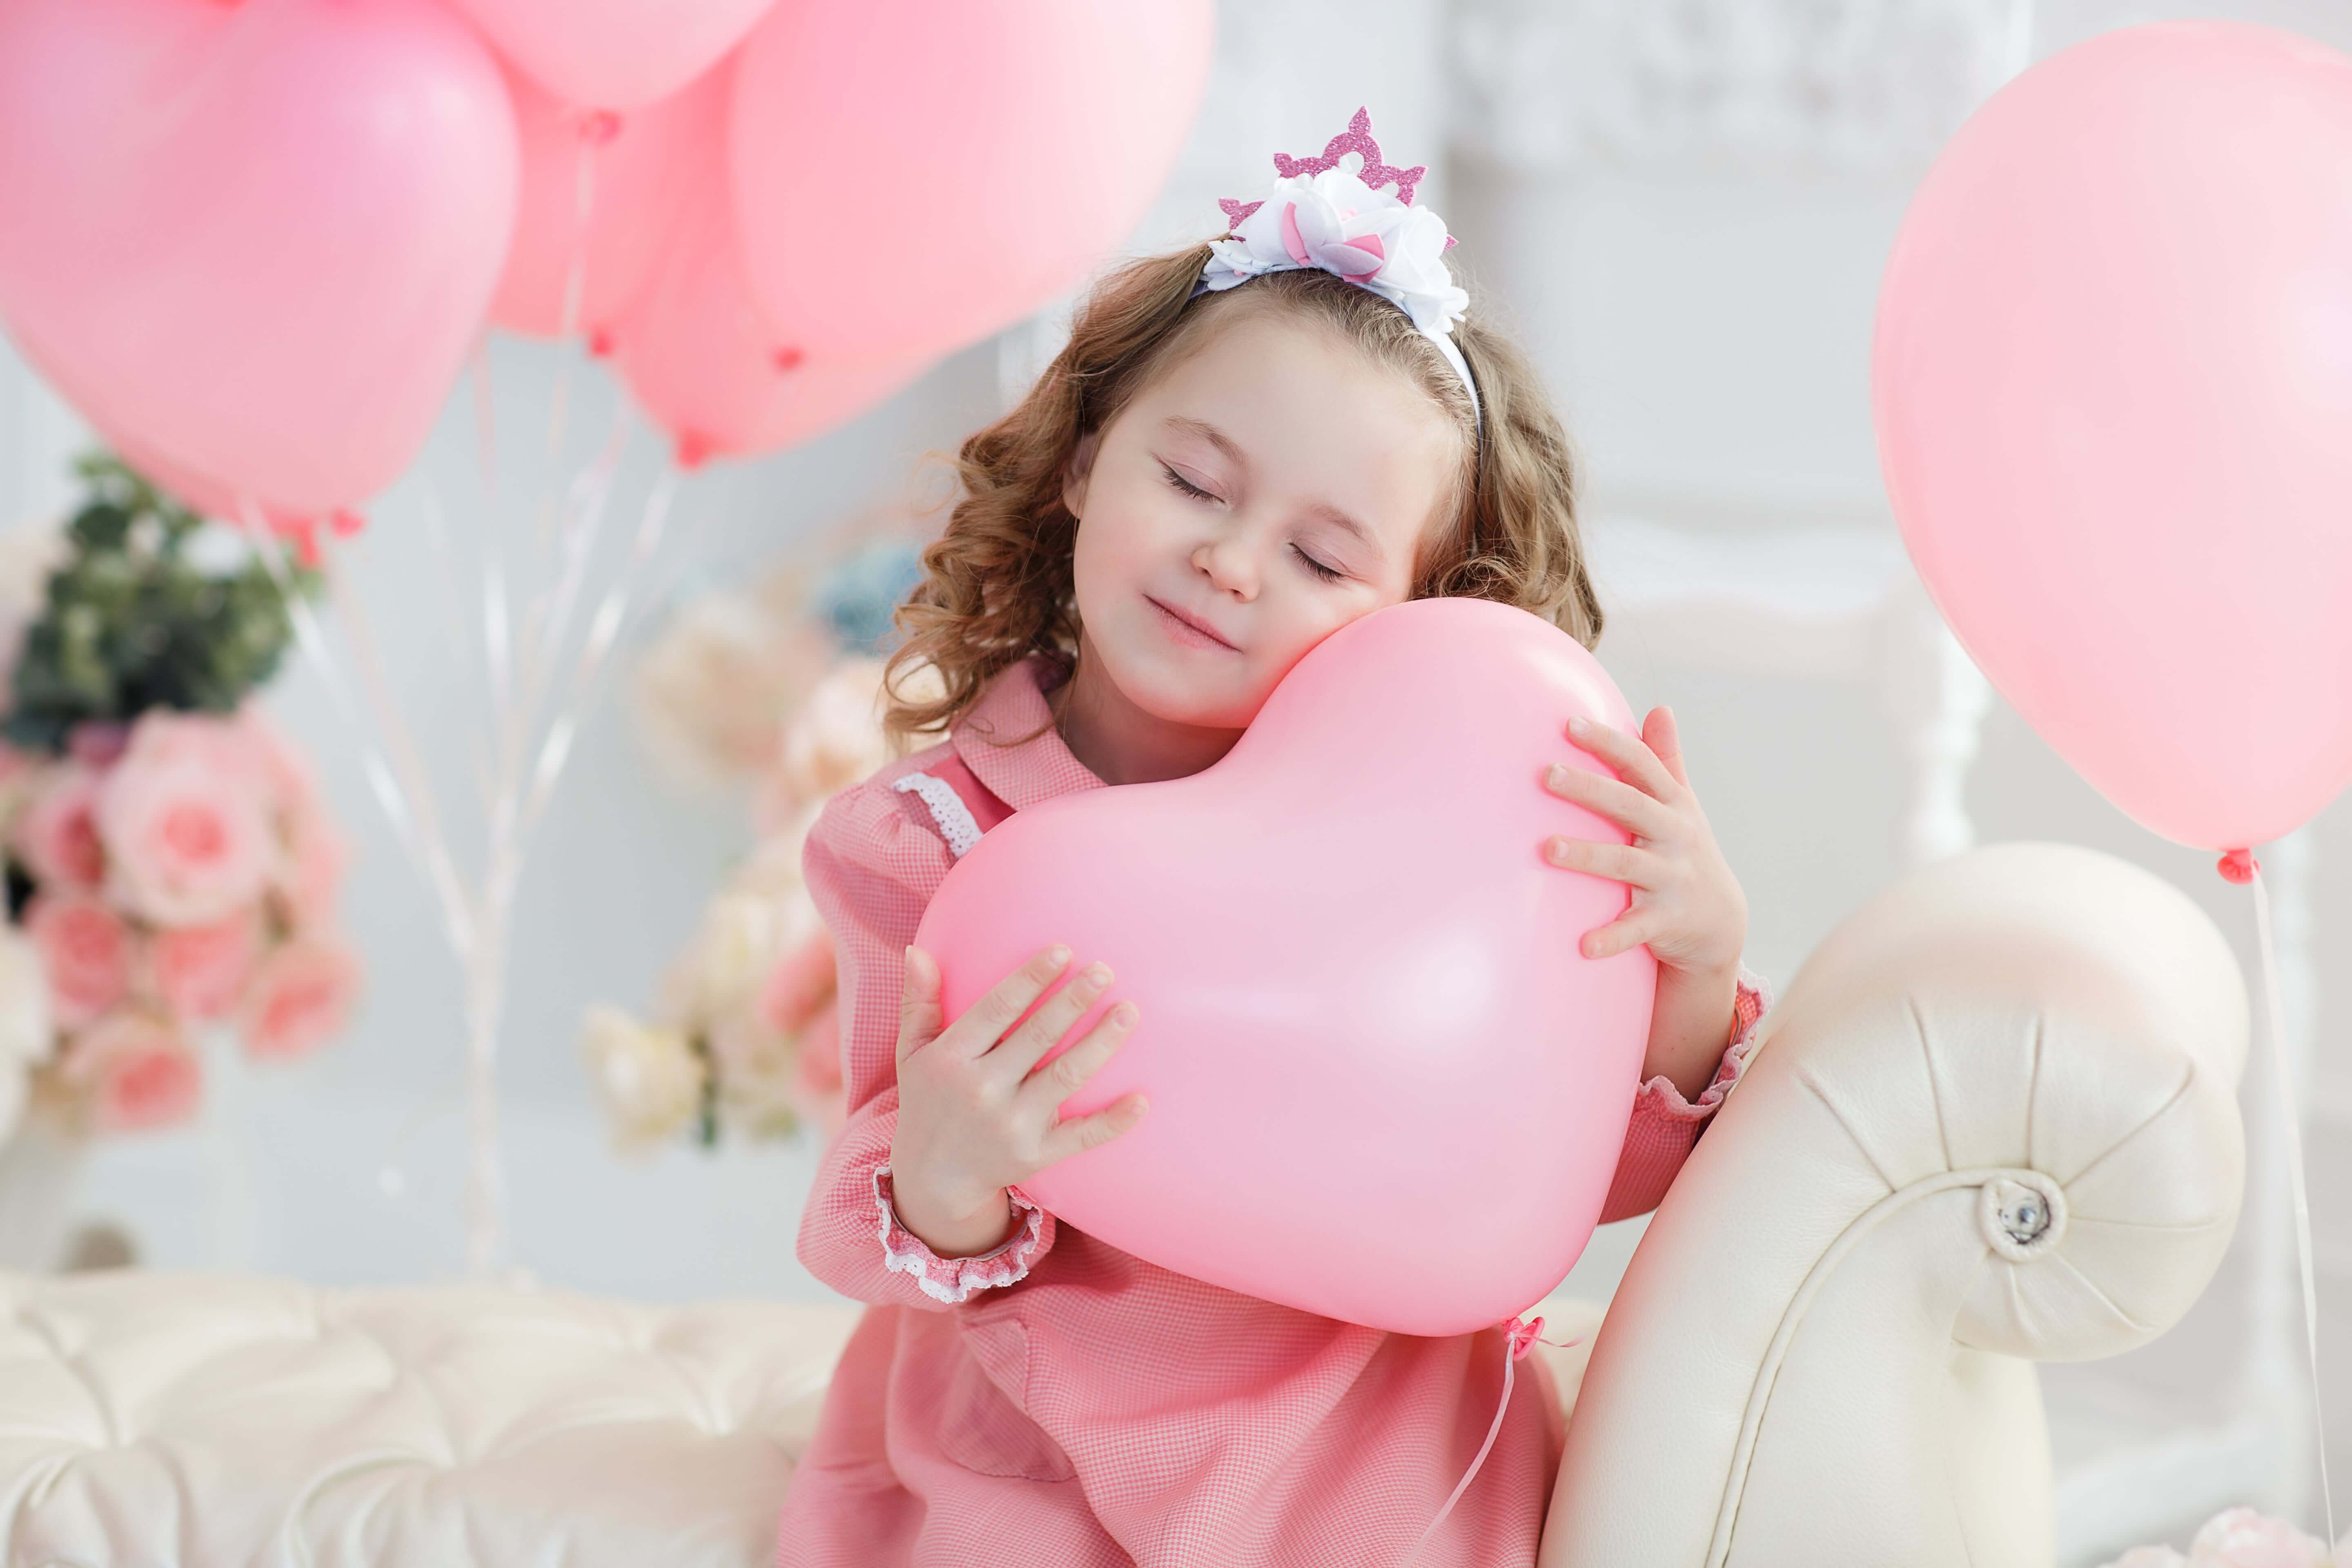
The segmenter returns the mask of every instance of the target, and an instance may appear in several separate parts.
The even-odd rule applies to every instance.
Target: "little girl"
[[[1191,775],[1223,757],[1290,667],[1329,632],[1380,607],[1430,595],[1483,595],[1542,615],[1591,647],[1602,621],[1579,545],[1567,439],[1519,353],[1475,318],[1445,266],[1444,223],[1410,201],[1422,170],[1384,166],[1363,112],[1318,159],[1275,159],[1280,178],[1261,204],[1226,203],[1227,237],[1119,269],[1077,311],[1071,340],[1017,408],[962,447],[963,495],[899,619],[910,635],[892,659],[891,729],[947,736],[833,799],[806,841],[805,877],[838,944],[847,1124],[829,1149],[803,1216],[797,1255],[821,1280],[870,1305],[842,1357],[782,1513],[782,1568],[1313,1567],[1534,1563],[1566,1428],[1541,1357],[1523,1394],[1496,1407],[1525,1330],[1413,1337],[1324,1318],[1173,1274],[1055,1220],[1018,1186],[1045,1166],[1121,1135],[1149,1112],[1141,1093],[1067,1122],[1056,1111],[1134,1029],[1135,1005],[1122,1002],[1051,1065],[1037,1064],[1115,979],[1090,963],[1019,1029],[1009,1026],[1071,963],[1065,948],[1042,952],[952,1021],[941,1017],[937,962],[908,943],[953,860],[1006,816],[1069,791]],[[1604,1222],[1653,1209],[1743,1066],[1769,993],[1741,963],[1746,906],[1686,780],[1670,714],[1656,709],[1638,739],[1601,725],[1562,736],[1619,774],[1555,767],[1545,786],[1626,826],[1630,846],[1555,837],[1542,847],[1553,866],[1627,883],[1629,910],[1581,940],[1596,959],[1646,942],[1659,963],[1654,1020]],[[927,666],[940,681],[919,696],[898,678]]]

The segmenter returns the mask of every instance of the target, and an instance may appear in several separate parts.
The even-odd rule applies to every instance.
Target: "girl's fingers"
[[[1590,873],[1643,888],[1654,888],[1660,879],[1660,858],[1651,851],[1635,847],[1556,836],[1545,841],[1543,851],[1546,859],[1554,866]]]
[[[1654,710],[1644,728],[1644,740],[1677,783],[1688,789],[1689,784],[1685,763],[1680,747],[1678,728],[1669,708],[1663,706]],[[1654,729],[1657,732],[1655,740],[1650,738],[1650,731]]]
[[[1626,916],[1587,932],[1580,941],[1580,953],[1590,959],[1604,958],[1650,941],[1655,933],[1654,922],[1637,916]]]
[[[1049,1163],[1108,1142],[1132,1128],[1145,1114],[1149,1104],[1140,1091],[1134,1091],[1098,1112],[1056,1123],[1041,1144],[1041,1156]]]
[[[1084,1084],[1129,1037],[1139,1012],[1133,1001],[1123,1001],[1114,1006],[1069,1049],[1030,1072],[1017,1091],[1020,1099],[1032,1102],[1031,1108],[1051,1117],[1061,1103]]]
[[[909,1057],[939,1034],[941,1025],[938,970],[929,954],[909,944],[905,954],[900,1024],[896,1060],[903,1066]]]
[[[1017,1084],[1102,994],[1115,977],[1108,965],[1097,961],[1076,974],[1021,1025],[987,1053],[987,1060],[997,1065]]]
[[[1555,763],[1548,766],[1542,783],[1548,792],[1591,809],[1641,837],[1654,840],[1667,837],[1673,826],[1672,813],[1658,800],[1622,782],[1570,763]]]
[[[965,1055],[977,1056],[988,1050],[1029,1007],[1070,962],[1071,952],[1068,947],[1057,944],[1042,951],[994,985],[947,1027],[941,1037],[953,1037]]]
[[[1654,752],[1639,738],[1597,721],[1580,717],[1570,720],[1567,731],[1569,740],[1614,766],[1619,773],[1647,794],[1664,801],[1678,786]]]

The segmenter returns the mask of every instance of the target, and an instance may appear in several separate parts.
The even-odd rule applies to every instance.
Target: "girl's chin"
[[[1180,659],[1139,661],[1131,679],[1122,670],[1117,683],[1132,706],[1163,722],[1202,729],[1236,730],[1244,729],[1263,701],[1263,695],[1236,691],[1234,682],[1203,680],[1201,672]]]

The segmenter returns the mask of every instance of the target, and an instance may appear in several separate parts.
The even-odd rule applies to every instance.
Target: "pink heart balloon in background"
[[[510,61],[557,98],[587,108],[626,110],[644,107],[679,90],[724,57],[771,6],[775,0],[449,0],[452,5],[476,23]]]
[[[291,542],[302,564],[317,564],[322,525],[345,535],[357,531],[361,514],[343,509],[324,515],[294,513],[239,494],[220,481],[194,473],[150,450],[134,438],[97,426],[97,434],[121,461],[148,481],[195,513],[251,532],[266,532]]]
[[[2182,20],[2105,32],[2037,62],[1983,104],[1952,139],[1915,195],[1885,272],[1874,347],[1874,409],[1887,489],[1912,557],[1941,612],[1984,673],[2041,735],[2114,804],[2155,833],[2189,847],[2236,850],[2277,837],[2314,817],[2352,773],[2352,58],[2296,34],[2238,22]]]
[[[925,358],[873,359],[828,350],[813,353],[773,328],[751,299],[721,171],[711,167],[696,179],[676,234],[648,283],[614,322],[593,340],[598,352],[611,353],[637,403],[674,437],[677,461],[689,468],[712,457],[753,455],[792,445],[837,426],[885,400],[929,368]]]
[[[665,247],[675,241],[692,189],[715,178],[725,114],[725,73],[711,71],[667,99],[635,111],[584,110],[551,97],[523,76],[508,73],[520,133],[521,173],[516,229],[489,310],[493,324],[520,333],[549,336],[563,333],[566,294],[577,263],[581,298],[569,330],[591,331],[610,322],[646,283]],[[583,223],[580,189],[583,160],[589,167],[587,215]]]
[[[479,327],[512,227],[518,167],[513,114],[494,58],[470,29],[428,0],[254,0],[234,6],[174,0],[11,0],[0,8],[0,310],[17,345],[94,423],[122,433],[167,461],[289,511],[327,511],[358,503],[393,480],[420,447]]]
[[[1160,1266],[1297,1309],[1397,1331],[1446,1336],[1506,1321],[1558,1285],[1596,1225],[1628,1124],[1654,1003],[1656,963],[1645,946],[1587,960],[1579,939],[1629,907],[1624,883],[1549,866],[1539,847],[1554,833],[1624,844],[1624,829],[1541,788],[1541,772],[1555,760],[1616,775],[1564,738],[1571,715],[1637,729],[1613,681],[1575,639],[1531,614],[1486,600],[1437,597],[1385,608],[1334,632],[1291,669],[1229,754],[1184,780],[1084,791],[1023,810],[993,828],[952,868],[923,916],[916,942],[939,957],[950,1018],[1044,945],[1061,941],[1117,972],[1113,991],[1065,1038],[1075,1041],[1118,998],[1135,999],[1141,1016],[1131,1038],[1061,1110],[1075,1118],[1141,1089],[1151,1107],[1137,1127],[1021,1184],[1058,1217]]]
[[[1213,19],[1212,0],[1108,5],[1097,0],[897,0],[891,5],[781,4],[749,37],[738,59],[730,146],[736,205],[753,296],[775,322],[797,329],[808,352],[876,357],[943,354],[1013,322],[1095,271],[1149,209],[1185,140],[1208,75]]]

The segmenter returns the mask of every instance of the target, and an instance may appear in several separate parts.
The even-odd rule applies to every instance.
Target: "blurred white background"
[[[1207,103],[1176,180],[1134,243],[1141,250],[1217,230],[1216,197],[1255,189],[1273,151],[1313,152],[1364,102],[1391,162],[1431,164],[1422,199],[1451,220],[1459,264],[1537,353],[1585,453],[1589,527],[1635,517],[1717,536],[1793,526],[1892,535],[1869,424],[1866,352],[1878,275],[1910,190],[1939,140],[1999,75],[2021,13],[2036,56],[2106,28],[2162,16],[2221,14],[2287,26],[2352,50],[2352,7],[2333,0],[2173,5],[1966,0],[1232,0]],[[598,998],[641,1005],[710,890],[751,840],[744,813],[667,790],[641,752],[608,679],[523,878],[501,1070],[512,1258],[543,1282],[648,1298],[823,1295],[793,1257],[799,1208],[820,1152],[815,1144],[612,1155],[575,1047],[582,1008]],[[244,1080],[217,1110],[249,1151],[256,1209],[249,1237],[215,1235],[202,1131],[108,1142],[89,1171],[85,1207],[125,1221],[150,1261],[226,1262],[331,1282],[452,1278],[464,1262],[461,992],[427,889],[367,790],[353,734],[312,668],[292,664],[272,707],[315,752],[337,812],[360,843],[344,910],[369,966],[368,997],[349,1036],[307,1062]],[[1816,940],[1894,873],[1905,777],[1886,714],[1871,687],[1676,669],[1667,651],[1616,636],[1599,650],[1638,711],[1671,703],[1685,734],[1692,776],[1751,906],[1750,963],[1784,985]],[[546,405],[572,349],[498,339],[487,347],[500,505],[484,498],[473,396],[462,384],[416,468],[377,503],[351,560],[404,705],[448,803],[466,801],[464,739],[482,690],[473,606],[447,605],[422,519],[436,500],[458,531],[520,529],[523,499],[546,494],[605,438],[622,395],[601,366],[576,358],[565,451],[544,451]],[[919,463],[994,415],[1005,383],[1052,341],[1052,316],[959,354],[851,427],[768,461],[719,464],[688,479],[627,656],[679,595],[756,568],[856,509],[914,493]],[[2352,1203],[2351,900],[2342,892],[2347,813],[2340,801],[2312,829],[2315,952],[2320,974],[2310,1160],[2337,1477],[2352,1476]],[[2221,881],[2210,855],[2161,842],[2105,803],[1996,698],[1966,795],[1979,838],[2074,840],[2150,867],[2197,897],[2258,973],[2251,891]],[[2050,1377],[2053,1408],[2219,1415],[2252,1396],[2233,1382],[2251,1282],[2234,1263],[2181,1328],[2118,1364]],[[0,517],[20,523],[55,513],[73,494],[62,462],[82,438],[72,417],[0,348]],[[663,456],[645,426],[633,427],[609,544],[615,559]],[[2274,1142],[2257,1097],[2249,1143],[2261,1158]],[[1596,1268],[1625,1249],[1604,1237]]]

